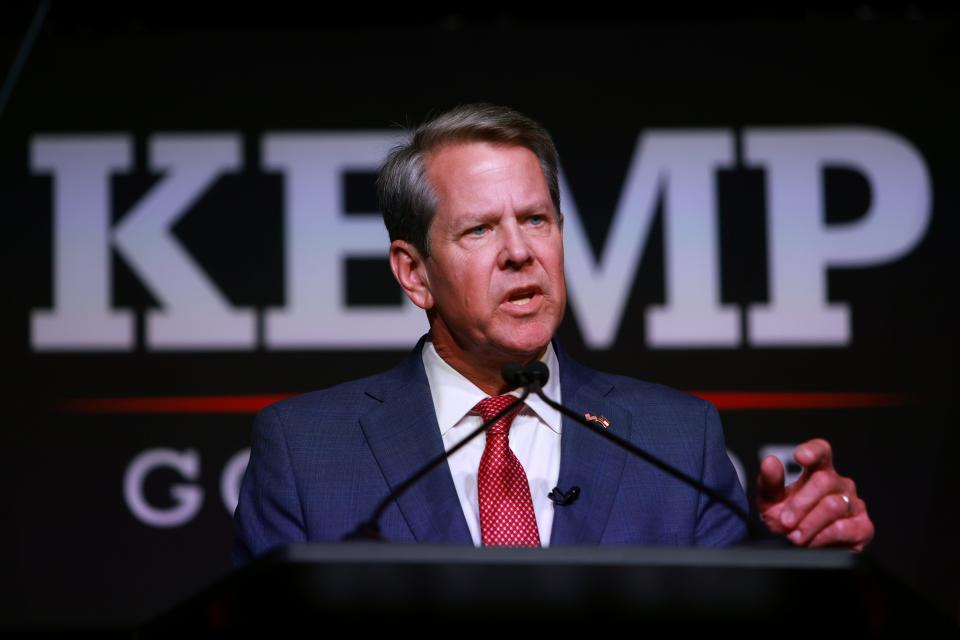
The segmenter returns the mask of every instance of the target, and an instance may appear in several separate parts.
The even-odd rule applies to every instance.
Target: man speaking
[[[515,393],[500,376],[504,364],[542,361],[550,372],[544,393],[593,421],[596,429],[604,429],[640,447],[746,508],[746,499],[726,452],[718,413],[711,403],[666,387],[589,369],[571,360],[554,338],[566,306],[557,154],[549,134],[537,122],[509,108],[478,103],[449,110],[415,129],[408,142],[391,150],[378,179],[379,204],[390,236],[390,263],[395,279],[412,302],[426,311],[430,329],[400,366],[387,372],[285,400],[265,408],[255,419],[252,450],[235,515],[238,533],[232,554],[238,565],[277,546],[293,542],[338,541],[368,518],[383,498],[433,458],[449,449],[512,401]],[[387,541],[519,546],[614,544],[718,546],[734,544],[746,537],[746,524],[725,506],[573,422],[532,395],[519,410],[504,417],[399,496],[379,520],[382,535]],[[834,471],[829,443],[816,438],[798,446],[794,457],[805,469],[798,482],[784,488],[784,468],[775,457],[764,459],[758,481],[758,511],[768,528],[802,546],[843,546],[859,552],[873,537],[873,525],[852,481]],[[575,498],[558,500],[552,489],[580,488]]]

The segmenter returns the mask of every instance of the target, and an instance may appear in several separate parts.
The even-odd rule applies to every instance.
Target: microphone
[[[579,496],[581,491],[579,486],[573,486],[569,491],[565,492],[557,486],[548,494],[548,498],[557,506],[566,506],[573,503]]]
[[[703,493],[715,501],[722,504],[737,516],[746,524],[749,535],[753,538],[760,538],[760,531],[746,512],[722,494],[637,446],[603,429],[599,429],[583,416],[547,397],[541,388],[549,378],[549,370],[543,362],[537,361],[525,366],[513,363],[504,366],[502,371],[505,381],[515,386],[524,386],[526,394],[535,393],[548,405],[590,430],[681,481]],[[557,505],[567,505],[573,502],[580,493],[580,487],[572,487],[569,492],[564,492],[557,487],[547,496]]]
[[[502,378],[512,387],[530,387],[537,384],[537,388],[531,389],[531,393],[535,393],[546,383],[549,378],[549,370],[543,362],[536,361],[527,365],[523,365],[516,363],[508,363],[503,366],[501,372]]]
[[[537,385],[536,389],[532,390],[533,393],[537,393],[539,395],[541,388],[545,385],[549,378],[549,369],[542,361],[536,361],[531,363],[525,368],[527,379],[532,383]]]
[[[525,386],[526,382],[526,378],[524,375],[524,366],[518,363],[511,362],[504,365],[501,370],[501,375],[505,382],[513,388]]]

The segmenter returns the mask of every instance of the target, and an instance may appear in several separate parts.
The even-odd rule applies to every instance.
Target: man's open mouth
[[[510,293],[507,297],[507,301],[511,304],[518,306],[526,306],[533,301],[534,297],[541,293],[539,289],[533,288],[527,288],[525,289],[520,289]]]

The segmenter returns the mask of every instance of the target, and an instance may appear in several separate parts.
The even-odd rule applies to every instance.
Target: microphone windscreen
[[[522,386],[524,385],[523,369],[522,365],[515,363],[507,363],[502,367],[501,374],[505,382],[512,388]]]
[[[527,365],[525,372],[527,381],[537,381],[542,388],[544,386],[549,378],[549,369],[542,361],[537,361]]]

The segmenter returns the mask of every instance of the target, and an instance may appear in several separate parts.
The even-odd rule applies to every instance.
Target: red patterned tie
[[[522,466],[509,447],[508,433],[513,420],[519,413],[521,406],[489,427],[486,433],[486,444],[480,463],[478,475],[479,501],[482,544],[486,546],[513,546],[540,547],[540,541],[528,481]],[[517,399],[513,395],[503,395],[484,399],[475,406],[484,421],[488,420]]]

